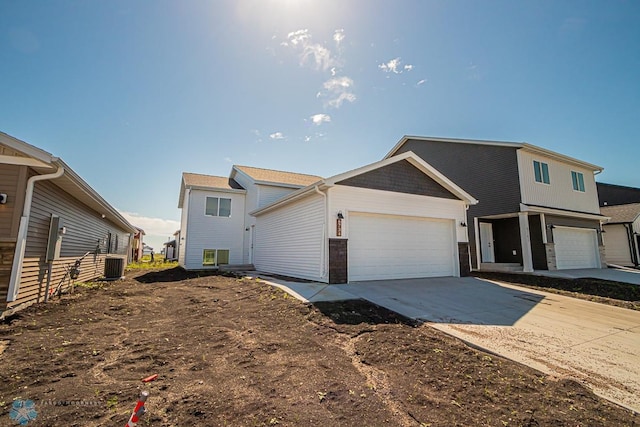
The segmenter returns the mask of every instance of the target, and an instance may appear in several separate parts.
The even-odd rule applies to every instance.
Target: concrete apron
[[[569,377],[587,385],[597,394],[634,411],[640,411],[640,312],[519,287],[513,285],[470,278],[440,278],[379,281],[342,285],[290,282],[274,279],[267,276],[263,280],[306,302],[347,300],[361,298],[411,318],[423,321],[437,329],[460,339],[472,346],[530,366],[556,378]]]

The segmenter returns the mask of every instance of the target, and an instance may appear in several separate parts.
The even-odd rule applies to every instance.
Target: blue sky
[[[605,167],[599,181],[640,187],[640,147],[640,1],[348,1],[344,0],[122,1],[0,0],[0,130],[61,157],[108,201],[148,232],[147,241],[157,247],[178,228],[177,199],[182,171],[228,176],[232,163],[329,176],[382,159],[403,135],[524,141]]]

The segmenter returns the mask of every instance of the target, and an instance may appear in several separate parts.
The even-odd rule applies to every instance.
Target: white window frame
[[[214,196],[206,196],[205,199],[204,209],[205,211],[205,216],[209,216],[225,218],[230,218],[232,209],[231,210],[232,200],[231,198],[227,198]],[[217,199],[217,209],[215,213],[216,214],[213,214],[207,213],[207,205],[208,199]],[[229,202],[229,215],[220,216],[221,204],[221,200],[228,200]]]
[[[205,266],[213,266],[215,267],[221,265],[228,265],[229,263],[230,251],[229,249],[216,249],[204,248],[202,254],[203,252],[203,258],[202,265]],[[220,252],[223,251],[227,253],[227,262],[225,263],[220,264],[219,261],[219,252]],[[213,263],[205,263],[205,256],[206,252],[210,252],[213,251]]]
[[[572,187],[574,191],[583,193],[586,192],[584,182],[584,175],[582,172],[574,171],[572,169],[571,173],[572,183]]]
[[[550,185],[550,178],[549,167],[548,163],[536,160],[533,160],[534,177],[534,181],[541,184]],[[541,178],[538,181],[538,175]]]

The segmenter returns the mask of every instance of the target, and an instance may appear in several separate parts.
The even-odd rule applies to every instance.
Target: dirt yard
[[[139,426],[382,426],[630,426],[640,422],[633,414],[596,396],[576,382],[559,378],[551,378],[529,368],[474,349],[425,325],[417,325],[381,308],[359,301],[305,305],[283,292],[255,280],[219,276],[189,277],[178,268],[156,272],[134,271],[126,280],[81,288],[50,303],[31,307],[0,325],[0,426],[17,425],[13,403],[28,400],[35,403],[28,426],[118,426],[126,423],[142,389],[151,393]],[[144,384],[141,379],[158,373],[157,380]]]

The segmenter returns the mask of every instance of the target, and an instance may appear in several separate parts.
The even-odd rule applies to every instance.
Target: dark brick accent
[[[458,245],[459,260],[460,268],[460,276],[464,277],[468,276],[471,270],[470,261],[469,247],[469,243],[463,242],[459,242]]]
[[[459,199],[454,195],[430,177],[426,175],[406,160],[402,160],[384,167],[338,182],[337,184],[341,185],[364,188],[436,197],[451,199]]]
[[[347,260],[347,239],[329,239],[329,283],[334,284],[347,283],[348,279]]]

